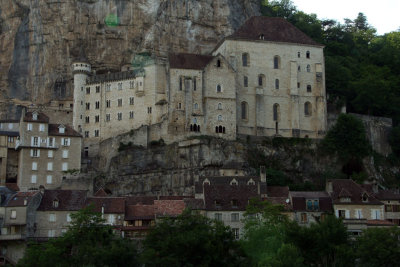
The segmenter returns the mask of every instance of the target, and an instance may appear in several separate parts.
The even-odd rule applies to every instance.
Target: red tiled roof
[[[185,208],[185,202],[182,200],[155,200],[154,202],[156,215],[161,216],[177,216],[181,214]]]
[[[105,189],[101,188],[93,195],[96,197],[106,197],[107,195],[107,193],[103,190]]]
[[[367,220],[367,225],[376,226],[394,226],[397,225],[389,221],[385,220]]]
[[[49,121],[49,117],[43,113],[38,112],[38,115],[37,120],[34,120],[33,117],[33,112],[26,112],[23,120],[25,121],[23,122],[33,122],[44,123],[48,123]]]
[[[205,207],[203,199],[202,199],[186,198],[188,199],[184,199],[185,205],[188,208],[194,210],[201,210],[205,209]]]
[[[349,204],[370,205],[383,205],[383,203],[378,200],[372,195],[368,194],[366,190],[352,180],[350,179],[334,179],[327,181],[332,183],[332,188],[333,192],[330,193],[330,195],[334,204]],[[340,202],[340,197],[342,196],[348,197],[352,200],[349,202]],[[368,196],[368,201],[362,201],[362,197],[365,192]]]
[[[76,211],[82,209],[85,205],[87,190],[45,190],[42,199],[40,206],[38,207],[38,211],[50,211],[50,210],[54,211],[58,210],[59,211]],[[58,199],[58,207],[54,207],[53,202]]]
[[[280,42],[288,43],[303,44],[317,46],[323,46],[316,42],[289,22],[282,18],[272,17],[259,16],[255,16],[246,21],[235,33],[228,38],[238,39],[255,40],[260,40],[260,35],[263,35],[265,41]]]
[[[211,60],[212,60],[213,56],[206,55],[192,54],[185,53],[182,53],[178,54],[169,54],[169,62],[170,68],[179,69],[191,69],[200,70],[204,69]]]
[[[155,205],[146,205],[139,204],[135,205],[130,205],[126,207],[125,218],[125,220],[131,220],[150,219],[155,219]]]
[[[94,206],[94,211],[98,212],[102,212],[102,207],[104,207],[104,213],[121,213],[119,214],[125,213],[125,198],[123,197],[89,197],[91,198],[87,198],[86,205],[93,204]]]
[[[14,207],[23,206],[27,206],[35,195],[41,193],[38,191],[30,191],[28,192],[18,192],[11,197],[7,204],[7,207]],[[26,205],[24,205],[24,201],[27,200]]]
[[[154,204],[154,200],[158,199],[157,198],[156,196],[128,196],[124,198],[126,199],[126,205],[134,205],[139,204],[146,205],[150,205]]]
[[[60,133],[59,130],[59,126],[62,124],[49,124],[49,130],[48,132],[49,136],[64,136],[77,137],[81,137],[81,135],[71,127],[67,125],[62,125],[65,127],[65,131],[64,133]]]

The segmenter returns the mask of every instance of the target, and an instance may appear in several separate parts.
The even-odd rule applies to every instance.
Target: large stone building
[[[157,126],[156,135],[148,131],[149,141],[163,139],[167,142],[177,141],[193,135],[210,135],[233,140],[239,135],[248,135],[321,138],[326,130],[326,106],[323,47],[282,18],[252,17],[232,35],[222,40],[210,55],[180,54],[170,54],[167,59],[154,57],[148,54],[135,55],[134,64],[122,68],[121,72],[96,75],[86,59],[80,59],[73,63],[74,84],[73,127],[84,136],[85,151],[89,155],[95,155],[100,141],[137,128]]]

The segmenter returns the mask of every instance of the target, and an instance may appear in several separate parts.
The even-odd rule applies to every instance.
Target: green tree
[[[72,220],[69,229],[63,236],[50,240],[45,243],[37,243],[29,244],[24,257],[18,264],[18,266],[81,266],[138,266],[137,255],[136,248],[132,241],[120,238],[114,234],[111,226],[103,224],[104,220],[101,218],[101,214],[94,212],[91,206],[90,206],[70,215]]]
[[[357,118],[349,114],[340,114],[336,123],[328,132],[322,142],[322,146],[324,150],[330,153],[336,153],[343,161],[347,162],[350,160],[358,160],[370,154],[370,144],[367,138],[364,126],[362,122]]]
[[[398,266],[400,261],[400,245],[399,241],[400,235],[400,230],[395,227],[391,228],[372,228],[365,230],[361,236],[357,240],[356,245],[356,249],[357,255],[360,261],[360,266],[373,267],[383,266],[387,267]]]
[[[144,242],[144,249],[142,255],[143,263],[147,266],[239,266],[244,264],[245,258],[239,244],[234,238],[233,234],[229,227],[224,226],[222,222],[211,220],[199,214],[192,214],[186,210],[183,214],[175,218],[166,218],[157,224],[153,230],[149,233]]]
[[[341,220],[332,215],[330,215],[321,222],[311,224],[310,227],[302,227],[295,223],[290,224],[286,230],[287,234],[287,238],[286,242],[294,244],[300,251],[307,265],[316,266],[354,266],[353,258],[354,259],[351,248],[348,242],[347,228],[343,224]]]

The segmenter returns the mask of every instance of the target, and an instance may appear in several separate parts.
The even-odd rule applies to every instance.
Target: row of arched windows
[[[241,119],[246,120],[248,119],[248,103],[244,101],[241,104]],[[273,106],[273,120],[275,121],[279,121],[280,119],[280,105],[276,103]],[[304,115],[307,116],[311,116],[312,114],[312,105],[311,103],[307,101],[304,105]]]
[[[191,124],[190,127],[190,131],[193,132],[200,132],[200,125],[195,124]]]
[[[216,126],[215,129],[216,133],[225,133],[225,127],[220,125],[218,126]]]
[[[248,53],[243,53],[242,56],[242,66],[244,67],[248,67],[250,64],[250,57]],[[273,68],[276,69],[280,69],[281,67],[281,60],[279,56],[277,55],[276,54],[273,58]],[[310,51],[307,51],[306,54],[306,58],[310,58]],[[299,51],[298,54],[299,59],[301,54]]]
[[[260,74],[258,77],[258,86],[264,86],[266,85],[266,81],[265,76],[264,74]],[[249,86],[248,83],[248,78],[249,77],[245,76],[243,78],[243,85],[244,87],[248,87]],[[275,79],[275,89],[279,89],[279,79]]]

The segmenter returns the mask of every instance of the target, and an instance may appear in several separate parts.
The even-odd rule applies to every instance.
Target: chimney
[[[260,166],[260,180],[261,182],[265,182],[266,184],[266,170],[265,166]]]
[[[329,194],[331,194],[333,191],[332,181],[328,180],[326,182],[326,192]]]

